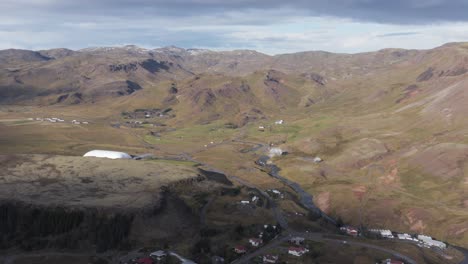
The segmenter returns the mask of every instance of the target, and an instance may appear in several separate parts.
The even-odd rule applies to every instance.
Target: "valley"
[[[158,249],[172,250],[199,263],[209,263],[210,257],[216,255],[238,264],[268,253],[289,259],[284,249],[290,236],[302,236],[315,243],[309,248],[320,247],[319,253],[306,255],[305,263],[347,260],[329,253],[326,249],[353,247],[353,263],[371,263],[393,257],[412,263],[461,263],[465,257],[452,246],[468,248],[468,150],[467,87],[468,51],[466,43],[452,43],[430,50],[410,50],[388,49],[370,53],[342,54],[311,52],[271,56],[248,50],[222,52],[183,49],[172,47],[148,50],[132,46],[93,49],[36,51],[10,50],[0,51],[0,146],[2,218],[23,217],[42,211],[47,215],[77,214],[81,220],[59,231],[43,226],[21,229],[2,238],[1,250],[14,257],[16,250],[32,251],[32,255],[57,249],[68,249],[70,258],[95,256],[110,264],[122,261],[135,249],[141,249],[140,256]],[[370,229],[389,229],[397,233],[425,234],[449,244],[448,251],[442,252],[399,241],[362,236],[354,238],[340,234],[335,224],[358,227],[363,234]],[[231,249],[262,231],[263,225],[280,225],[283,232],[257,252],[254,247],[240,259]],[[108,149],[144,156],[143,160],[107,160],[81,157],[91,149]],[[95,222],[106,226],[106,220],[124,227],[120,237],[101,240],[89,235]],[[271,148],[280,148],[284,154],[271,156],[263,165],[255,161],[268,154]],[[273,198],[268,190],[280,191],[285,198]],[[54,117],[66,122],[49,122],[36,119]],[[62,244],[71,238],[79,242],[73,245]],[[254,196],[263,201],[251,204]],[[89,252],[77,257],[76,251]],[[23,263],[19,259],[5,263]]]

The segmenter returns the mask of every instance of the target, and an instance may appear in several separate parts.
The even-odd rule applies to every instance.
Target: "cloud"
[[[388,33],[375,36],[378,37],[388,37],[405,36],[410,36],[420,34],[419,32],[394,32],[392,33]]]
[[[354,19],[362,21],[398,24],[415,24],[454,21],[468,21],[468,16],[465,12],[468,8],[468,0],[394,0],[390,1],[374,0],[292,0],[288,1],[280,0],[233,0],[229,1],[221,0],[102,0],[98,1],[92,0],[2,0],[0,4],[0,9],[15,12],[22,12],[26,13],[39,12],[43,14],[60,12],[67,15],[85,15],[122,16],[126,17],[139,16],[193,17],[217,14],[221,15],[233,12],[243,13],[254,10],[287,10],[296,14],[316,16],[331,16]],[[263,20],[253,17],[258,22],[268,20],[268,16]],[[244,17],[244,19],[252,19],[252,17]],[[238,17],[241,21],[243,17]]]
[[[271,54],[310,50],[325,50],[337,52],[358,52],[390,47],[413,48],[427,48],[442,44],[448,41],[459,41],[468,39],[466,29],[468,18],[464,11],[468,8],[467,0],[394,0],[390,1],[372,0],[295,0],[230,0],[79,0],[1,0],[0,5],[2,16],[0,23],[0,39],[1,47],[36,49],[63,47],[77,49],[92,46],[112,46],[124,44],[133,44],[149,47],[175,45],[187,48],[194,47],[217,49],[238,49],[243,48],[254,49]],[[412,37],[418,33],[417,39]]]

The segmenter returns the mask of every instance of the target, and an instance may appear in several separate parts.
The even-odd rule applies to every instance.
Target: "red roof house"
[[[234,251],[238,254],[243,254],[247,252],[247,250],[245,246],[239,245],[240,246],[236,246],[234,249]]]
[[[152,258],[147,257],[145,258],[141,258],[136,260],[136,263],[141,264],[154,264],[154,262]]]
[[[308,249],[301,247],[289,247],[288,252],[290,254],[296,256],[301,256],[309,251]]]

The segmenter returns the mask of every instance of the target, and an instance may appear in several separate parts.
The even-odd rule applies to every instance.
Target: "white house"
[[[117,159],[132,159],[132,158],[129,154],[122,152],[113,151],[101,150],[93,150],[88,152],[82,157],[96,157],[100,158]]]
[[[275,125],[281,125],[285,122],[282,120],[277,120],[279,121],[275,121]]]
[[[263,257],[263,263],[277,263],[277,262],[279,258],[277,255],[266,255],[264,256]]]
[[[158,260],[160,260],[167,255],[165,251],[161,250],[157,250],[159,251],[156,251],[150,254],[150,257],[155,258]]]
[[[239,202],[242,204],[250,204],[250,201],[246,200],[243,200]]]
[[[259,247],[263,242],[263,240],[258,238],[251,238],[250,237],[249,242],[253,247]]]
[[[288,249],[288,253],[292,255],[300,257],[301,256],[308,252],[309,250],[305,248],[301,247],[291,247]]]

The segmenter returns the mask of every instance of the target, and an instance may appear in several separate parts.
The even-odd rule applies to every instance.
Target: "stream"
[[[299,184],[281,176],[279,173],[281,168],[273,164],[266,164],[266,162],[269,158],[266,156],[262,156],[256,163],[261,166],[265,167],[269,170],[268,174],[273,177],[279,180],[291,188],[299,195],[300,201],[303,207],[315,214],[319,215],[326,220],[331,223],[335,225],[337,224],[337,221],[323,212],[323,211],[314,204],[313,200],[313,196],[304,190]]]

